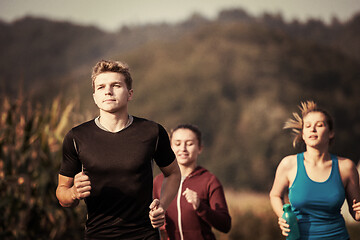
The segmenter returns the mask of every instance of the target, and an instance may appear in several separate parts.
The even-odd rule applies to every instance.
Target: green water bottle
[[[291,206],[290,204],[284,204],[283,207],[284,212],[282,218],[286,220],[287,224],[289,225],[290,231],[288,234],[289,234],[286,238],[286,240],[296,240],[300,238],[300,236],[298,224],[296,216],[294,212],[292,211]]]

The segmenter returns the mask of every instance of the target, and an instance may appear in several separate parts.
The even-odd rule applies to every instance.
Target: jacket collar
[[[206,169],[201,166],[197,166],[187,177],[188,178],[195,176],[200,175],[208,170],[206,170]]]

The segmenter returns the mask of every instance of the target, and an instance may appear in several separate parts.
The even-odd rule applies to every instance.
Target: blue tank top
[[[297,173],[294,181],[292,185],[289,189],[289,199],[292,206],[293,210],[297,216],[300,230],[301,239],[312,240],[316,239],[339,240],[344,240],[349,239],[349,235],[345,226],[345,222],[340,212],[345,199],[345,190],[340,175],[337,156],[331,154],[332,164],[332,168],[329,178],[323,182],[315,182],[308,177],[304,164],[304,153],[297,154]]]

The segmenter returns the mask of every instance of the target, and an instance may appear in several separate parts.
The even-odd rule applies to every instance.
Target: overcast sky
[[[346,21],[356,13],[360,13],[360,0],[0,0],[0,19],[7,22],[11,22],[24,16],[29,15],[43,17],[56,20],[65,20],[80,24],[97,26],[105,30],[112,31],[119,29],[122,25],[152,23],[157,23],[161,22],[174,23],[185,20],[195,12],[199,13],[208,18],[215,18],[220,10],[238,7],[245,9],[250,15],[258,16],[265,12],[274,13],[281,13],[285,20],[291,20],[295,18],[301,21],[311,18],[315,18],[328,22],[335,16],[342,21]]]

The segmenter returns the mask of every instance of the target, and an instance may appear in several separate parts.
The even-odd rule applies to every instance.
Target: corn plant
[[[61,160],[61,145],[64,134],[70,126],[71,113],[74,106],[74,103],[63,104],[60,98],[55,98],[49,107],[39,104],[34,106],[20,94],[14,102],[5,96],[0,102],[0,239],[80,239],[84,220],[81,216],[85,216],[83,208],[71,209],[62,208],[57,201],[55,194],[58,172]]]

